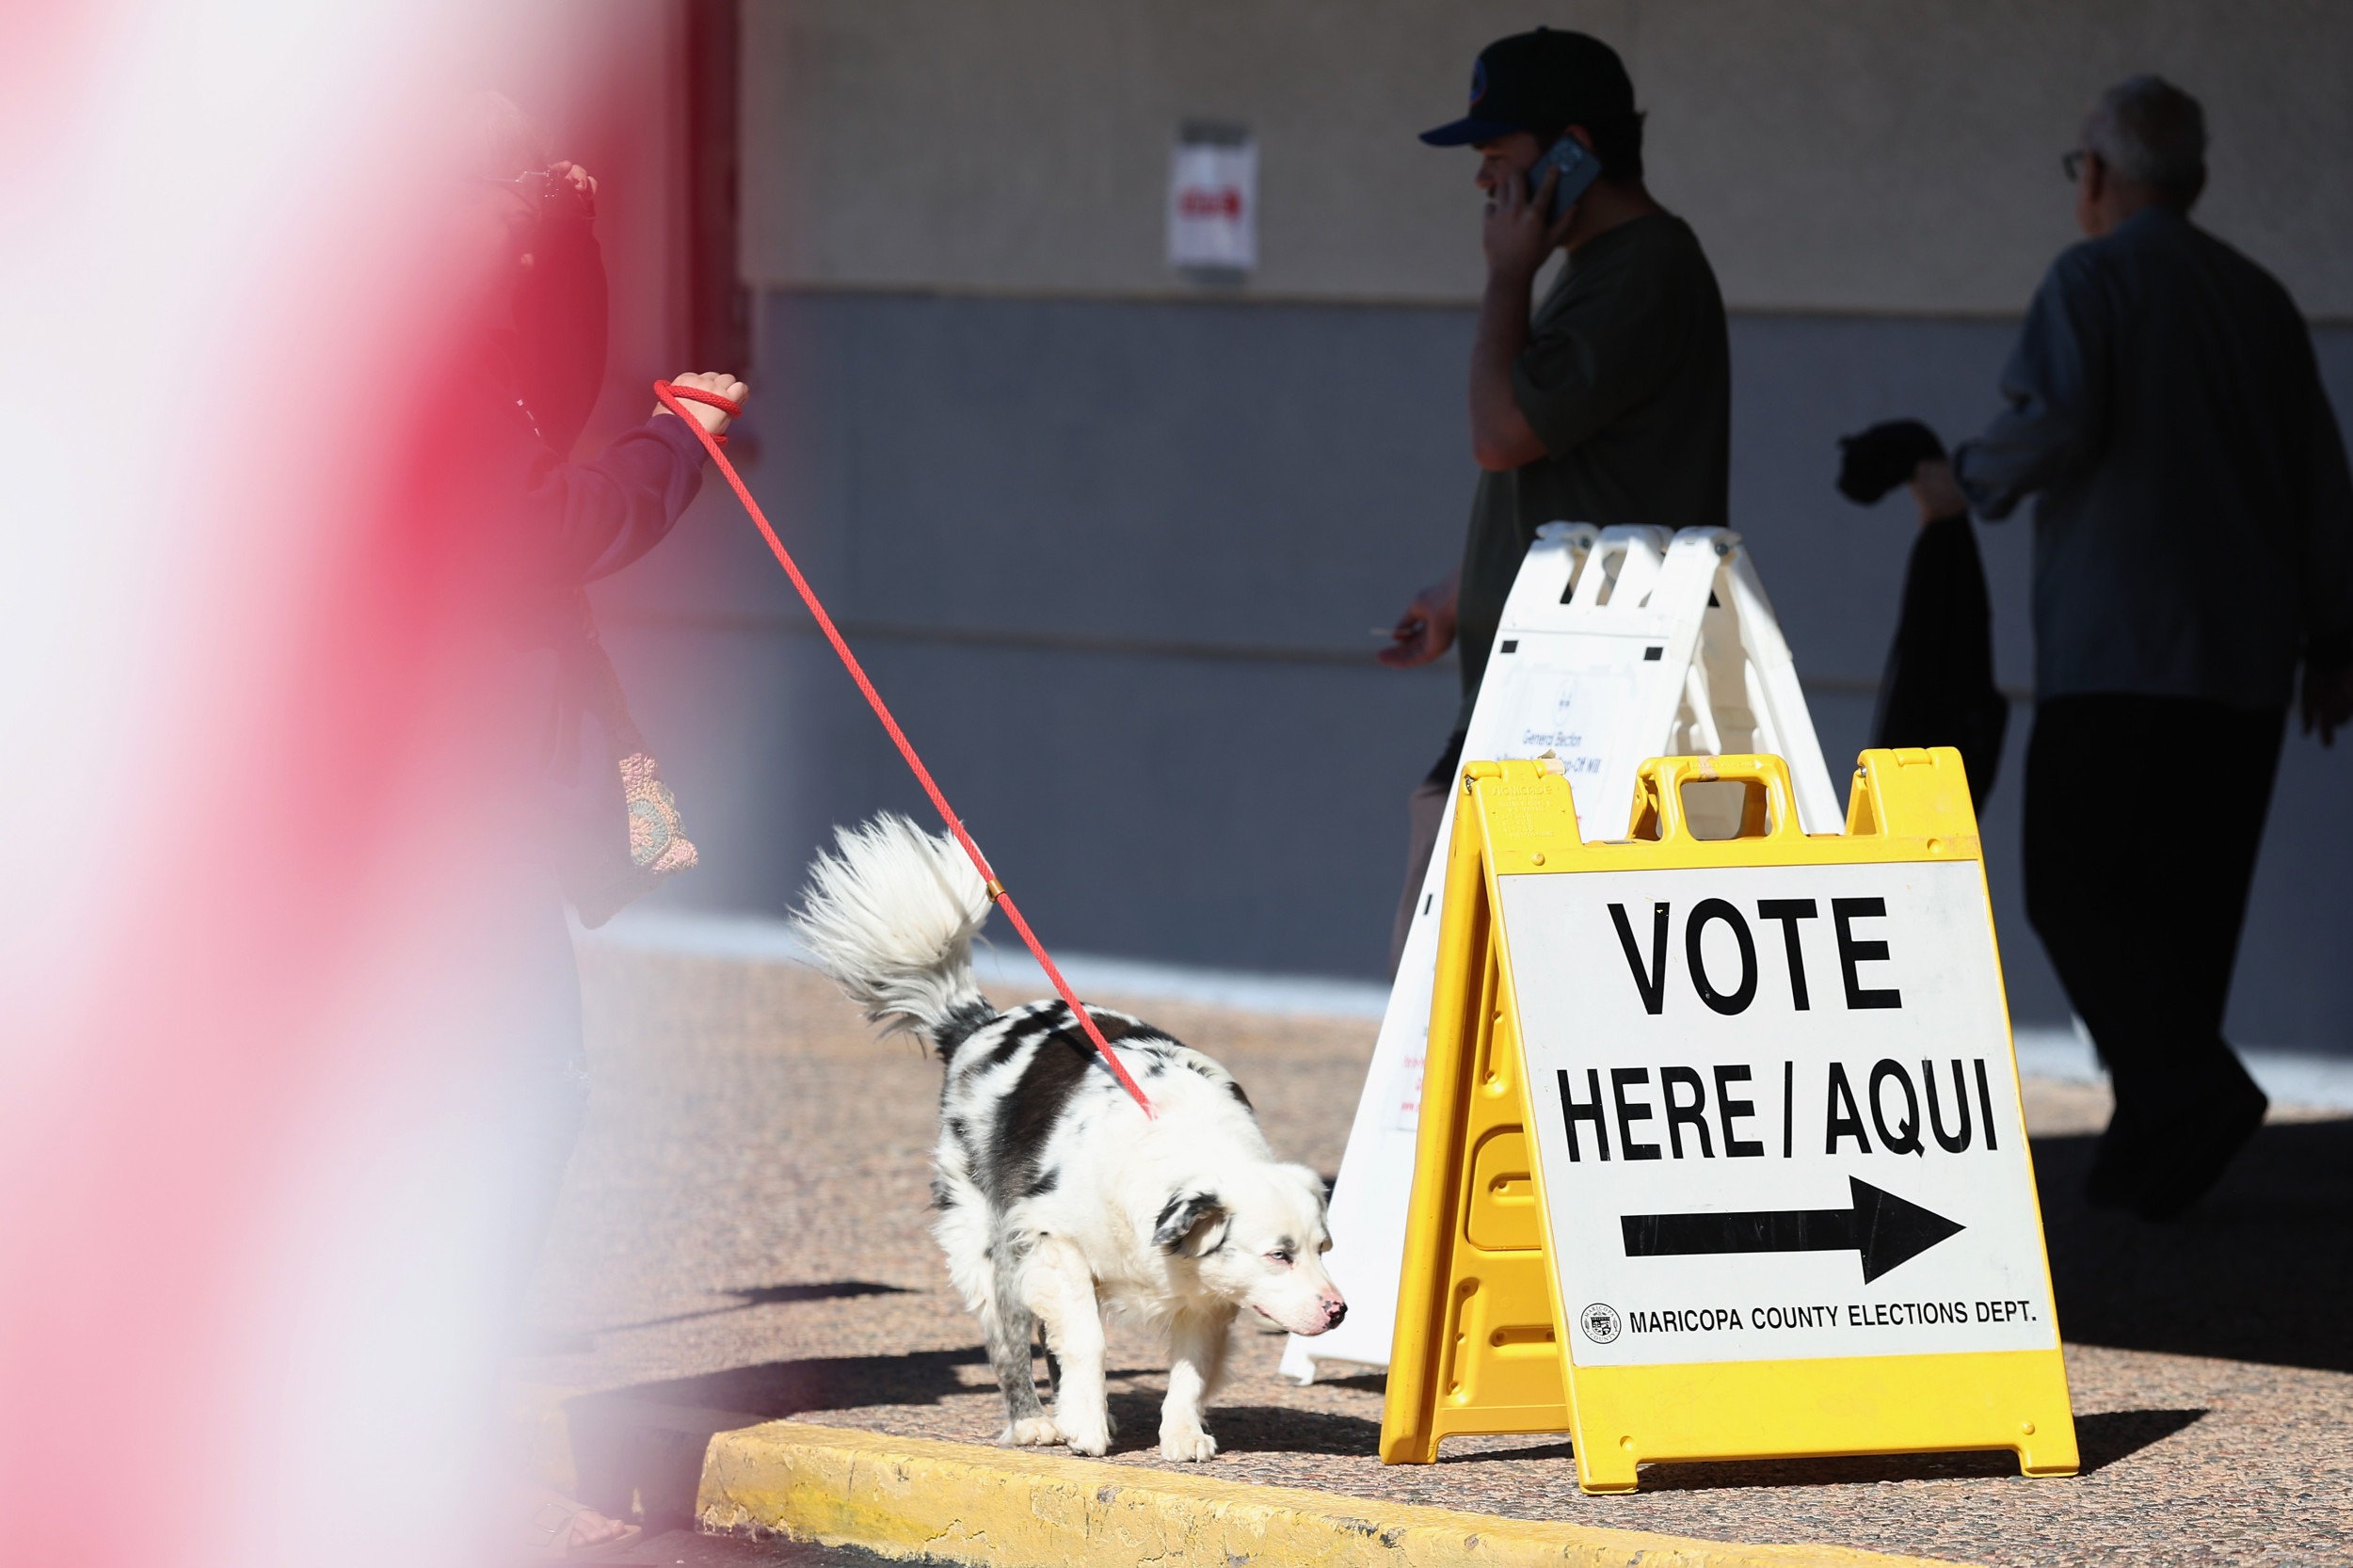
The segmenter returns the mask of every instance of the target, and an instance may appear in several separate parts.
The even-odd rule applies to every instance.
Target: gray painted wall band
[[[1241,968],[1377,975],[1403,869],[1404,794],[1435,757],[1457,699],[1452,662],[1404,673],[1374,665],[1369,634],[1458,554],[1472,477],[1459,406],[1471,320],[1466,311],[1092,302],[822,294],[764,298],[751,482],[924,754],[1051,946]],[[713,908],[780,909],[824,833],[885,807],[923,814],[921,798],[823,643],[792,631],[806,614],[725,488],[713,486],[662,550],[598,591],[609,644],[706,860],[670,897]],[[1833,492],[1836,436],[1877,418],[1913,413],[1957,438],[1986,418],[2011,328],[2007,323],[1745,314],[1735,319],[1734,524],[1747,536],[1792,646],[1833,766],[1863,744],[1912,534],[1908,502],[1856,509]],[[2353,871],[2342,760],[2291,736],[2253,901],[2233,1010],[2234,1036],[2256,1044],[2352,1052],[2353,986],[2334,910]],[[2028,714],[2022,707],[1984,826],[2013,1010],[2023,1020],[2063,1022],[2066,1010],[2018,902],[2017,812]],[[2026,603],[2030,530],[2025,520],[1979,531],[1995,606],[1998,671],[2015,688],[2031,678]],[[2353,331],[2330,328],[2316,337],[2340,409],[2353,397]]]

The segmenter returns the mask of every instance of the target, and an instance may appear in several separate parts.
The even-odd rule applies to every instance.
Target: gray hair
[[[2154,73],[2135,75],[2105,91],[2087,117],[2083,129],[2083,144],[2121,179],[2150,184],[2185,206],[2195,200],[2204,184],[2207,137],[2201,106],[2196,99]]]

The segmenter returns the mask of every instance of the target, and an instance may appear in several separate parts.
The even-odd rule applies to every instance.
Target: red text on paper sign
[[[1214,220],[1240,221],[1243,206],[1241,191],[1236,186],[1189,186],[1180,189],[1177,199],[1178,215],[1189,220]]]

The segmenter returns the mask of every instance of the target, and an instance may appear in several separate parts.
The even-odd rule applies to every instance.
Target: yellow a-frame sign
[[[1977,835],[1957,751],[1864,752],[1842,834],[1808,836],[1799,827],[1785,767],[1777,757],[1661,758],[1642,766],[1631,840],[1584,843],[1566,779],[1538,761],[1466,764],[1452,840],[1403,1273],[1382,1435],[1385,1463],[1431,1463],[1448,1434],[1569,1432],[1584,1491],[1632,1491],[1640,1462],[2011,1448],[2027,1475],[2073,1475],[2079,1464]],[[1697,782],[1748,792],[1740,836],[1703,841],[1687,825],[1681,791]]]

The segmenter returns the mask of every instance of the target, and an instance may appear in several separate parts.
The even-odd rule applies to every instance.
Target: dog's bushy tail
[[[990,909],[984,883],[958,844],[949,836],[928,834],[904,816],[885,812],[861,826],[836,828],[836,850],[818,853],[792,926],[818,961],[873,1022],[927,1034],[945,1059],[966,1036],[995,1015],[976,984],[969,946]]]

